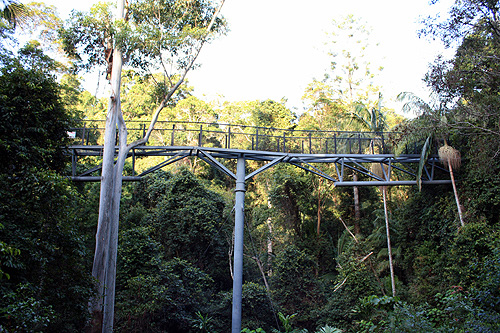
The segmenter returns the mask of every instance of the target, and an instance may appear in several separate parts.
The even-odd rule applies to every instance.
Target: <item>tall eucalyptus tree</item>
[[[160,113],[174,93],[183,83],[188,73],[193,67],[202,47],[224,29],[224,21],[217,16],[225,0],[216,7],[210,0],[197,1],[159,0],[117,0],[116,15],[111,14],[110,5],[100,4],[92,8],[90,15],[74,13],[72,19],[62,33],[65,50],[75,61],[79,68],[90,69],[97,65],[106,67],[107,76],[110,80],[110,91],[104,143],[98,225],[96,236],[96,247],[93,268],[93,276],[98,280],[98,291],[91,307],[93,314],[95,329],[100,330],[102,316],[102,331],[112,331],[113,327],[117,245],[120,203],[122,188],[122,175],[125,161],[129,151],[135,147],[147,143]],[[151,119],[149,127],[144,137],[131,143],[127,143],[127,128],[121,108],[120,92],[121,86],[121,71],[125,64],[141,72],[149,74],[162,69],[164,80],[157,83],[163,88],[164,94]],[[118,142],[115,141],[118,129]],[[115,162],[115,150],[117,155]]]

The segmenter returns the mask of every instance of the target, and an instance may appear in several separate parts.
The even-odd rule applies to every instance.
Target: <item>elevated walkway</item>
[[[223,161],[229,159],[235,160],[241,157],[246,160],[259,161],[259,167],[245,176],[245,181],[279,163],[288,163],[334,182],[335,186],[378,186],[415,185],[420,154],[416,146],[398,155],[391,153],[393,148],[391,143],[399,139],[400,133],[390,132],[357,132],[281,129],[240,125],[192,122],[159,122],[149,141],[163,144],[151,146],[138,146],[129,153],[133,170],[132,175],[122,177],[126,181],[135,181],[148,174],[187,157],[197,157],[210,164],[235,180],[236,174],[225,166]],[[66,147],[72,158],[72,173],[71,178],[75,181],[100,181],[100,165],[80,173],[76,171],[79,158],[90,156],[101,157],[103,150],[102,139],[105,121],[84,121],[79,128],[72,129],[70,133],[75,143]],[[445,184],[451,182],[447,171],[440,163],[436,155],[429,158],[424,168],[422,184]],[[136,174],[135,165],[136,160],[159,155],[164,161]],[[146,130],[146,123],[130,122],[127,136],[132,139],[142,137]],[[384,172],[373,173],[373,164],[379,164]],[[352,181],[353,172],[357,174],[358,181]]]

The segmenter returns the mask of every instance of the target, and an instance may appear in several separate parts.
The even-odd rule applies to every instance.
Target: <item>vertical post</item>
[[[259,140],[259,131],[257,126],[256,128],[256,139],[255,150],[259,150],[258,146]]]
[[[227,142],[227,147],[225,148],[230,149],[231,133],[231,128],[229,125],[228,130],[227,140],[226,144]]]
[[[202,143],[203,129],[202,130],[203,125],[200,125],[200,129],[198,141],[198,146],[201,147],[202,147]]]
[[[84,120],[83,124],[82,137],[82,145],[85,145],[85,135],[86,127],[86,123]]]
[[[384,136],[382,132],[381,135],[381,142],[382,146],[381,153],[384,154],[386,153],[385,145]]]
[[[286,132],[283,132],[283,152],[286,153]]]
[[[358,133],[358,138],[359,152],[357,153],[361,154],[362,152],[362,144],[361,135],[362,134]]]
[[[77,160],[76,151],[74,148],[72,151],[72,176],[75,177],[76,175],[76,168]]]
[[[236,182],[235,195],[235,229],[234,252],[234,263],[233,286],[232,322],[232,333],[241,333],[242,300],[243,261],[243,248],[244,226],[244,210],[245,188],[245,159],[243,156],[239,156],[237,160]]]
[[[171,146],[174,146],[174,138],[175,128],[175,124],[172,125],[171,141]]]
[[[308,134],[309,140],[309,154],[312,154],[312,139],[311,137],[312,135],[309,131],[309,136]]]
[[[337,154],[337,143],[336,132],[334,135],[334,153]]]
[[[328,154],[328,136],[325,140],[325,154]]]

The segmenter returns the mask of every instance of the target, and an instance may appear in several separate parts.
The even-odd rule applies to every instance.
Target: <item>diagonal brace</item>
[[[165,166],[173,163],[186,157],[190,155],[189,151],[188,153],[183,151],[178,153],[171,157],[167,160],[143,172],[138,176],[141,177],[153,172]]]
[[[288,162],[291,164],[297,167],[312,173],[331,181],[336,182],[337,182],[337,180],[324,173],[320,170],[309,164],[304,162],[302,162],[311,168],[309,168],[304,166],[298,163],[294,162]]]
[[[253,172],[249,174],[245,177],[245,181],[266,170],[270,168],[276,164],[282,162],[287,156],[288,155],[284,155],[278,158],[277,158],[258,169]]]
[[[236,175],[228,169],[222,164],[209,154],[208,154],[202,150],[198,150],[198,157],[200,158],[209,164],[213,166],[234,179],[237,179]]]

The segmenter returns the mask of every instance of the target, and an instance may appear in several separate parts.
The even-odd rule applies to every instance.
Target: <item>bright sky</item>
[[[229,24],[230,30],[229,34],[204,47],[199,59],[202,66],[188,74],[189,83],[195,87],[195,96],[209,101],[221,96],[226,100],[232,101],[272,99],[278,101],[284,97],[288,99],[288,106],[302,110],[301,98],[307,85],[315,78],[321,79],[328,68],[331,60],[326,53],[326,33],[332,30],[332,19],[340,20],[350,13],[363,20],[373,29],[372,35],[373,41],[379,43],[379,53],[373,56],[373,64],[385,67],[376,83],[383,88],[385,106],[400,108],[393,102],[398,92],[411,91],[425,99],[429,96],[422,79],[431,61],[444,50],[440,43],[418,38],[419,18],[440,13],[445,14],[453,0],[441,0],[439,5],[428,6],[428,0],[307,0],[226,0],[222,12]],[[66,0],[45,0],[45,3],[56,5],[62,18],[66,18],[71,9],[88,10],[95,0],[70,1]]]

